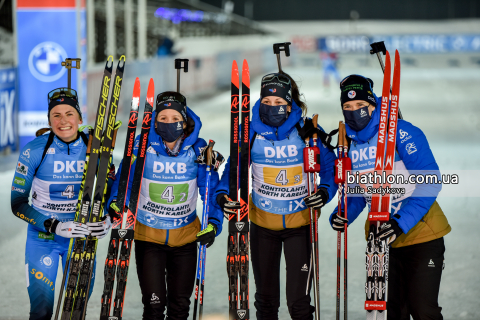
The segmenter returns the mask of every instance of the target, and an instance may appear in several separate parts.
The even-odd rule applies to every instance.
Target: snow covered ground
[[[480,71],[478,67],[458,68],[443,65],[435,69],[404,68],[402,75],[400,106],[404,118],[421,128],[429,140],[431,148],[441,169],[458,170],[478,170],[480,123],[478,91],[480,84]],[[480,204],[480,191],[476,197],[465,198],[459,197],[453,198],[443,193],[439,201],[453,229],[445,239],[446,245],[445,266],[439,300],[445,319],[480,319],[480,309],[477,299],[480,294],[480,276],[477,270],[480,263],[477,245],[480,241],[478,208]],[[12,216],[9,204],[11,182],[15,160],[0,159],[4,171],[0,173],[0,198],[4,204],[4,213],[0,229],[0,319],[28,319],[29,303],[26,287],[24,263],[24,251],[26,235],[26,223]],[[319,67],[290,67],[286,71],[299,81],[309,107],[309,114],[320,113],[319,122],[327,132],[335,129],[342,118],[339,101],[339,92],[337,84],[325,89],[322,85],[323,73]],[[224,229],[212,248],[208,250],[204,312],[212,319],[227,319],[227,282],[225,261],[227,234]],[[324,319],[333,319],[335,311],[336,243],[336,234],[328,225],[328,217],[336,205],[333,200],[323,211],[319,226],[321,293],[321,314]],[[190,107],[203,119],[202,138],[216,140],[216,149],[228,156],[230,92],[222,91],[213,96],[200,98],[189,97]],[[364,213],[349,229],[349,319],[365,319],[364,303],[364,254],[365,246],[363,226]],[[134,261],[129,273],[124,319],[141,319],[142,305]],[[89,304],[87,319],[98,319],[101,293],[103,286],[103,264],[109,240],[102,239],[98,247],[97,281]],[[382,75],[375,61],[368,69],[347,64],[340,71],[342,77],[352,73],[359,73],[372,78],[375,83],[374,90],[380,94]],[[280,319],[289,319],[285,298],[285,270],[282,266],[282,285]],[[252,82],[252,102],[259,97],[259,78],[254,78]],[[114,163],[120,163],[122,142],[118,142]],[[255,289],[253,274],[250,277],[250,296],[253,301]],[[251,300],[251,316],[255,320],[255,308]],[[57,287],[61,280],[61,272],[57,278]],[[124,133],[119,136],[121,140],[125,137]],[[132,88],[125,88],[126,92],[130,92]]]

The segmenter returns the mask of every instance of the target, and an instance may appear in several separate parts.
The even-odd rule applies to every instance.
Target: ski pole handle
[[[206,163],[208,168],[211,168],[212,162],[213,151],[213,147],[215,143],[215,141],[211,140],[209,140],[208,149],[207,147]]]
[[[372,49],[370,50],[370,54],[376,54],[380,64],[383,72],[385,71],[385,68],[382,57],[381,57],[380,53],[386,54],[386,48],[383,40],[379,42],[375,42],[371,44],[370,45]]]
[[[282,72],[281,64],[280,53],[282,51],[284,51],[286,57],[290,56],[290,52],[289,47],[291,44],[291,42],[285,42],[283,43],[277,43],[273,44],[273,50],[277,57],[277,61],[279,70],[279,72]]]
[[[316,130],[317,127],[318,121],[318,114],[314,114],[312,118],[312,122],[313,126]],[[313,136],[313,143],[315,147],[317,145],[317,141],[318,135],[316,131],[314,131]]]
[[[188,72],[188,63],[189,59],[175,59],[175,68],[177,71],[177,92],[180,92],[180,70],[183,69],[185,73]],[[183,61],[183,65],[182,67],[182,63]]]

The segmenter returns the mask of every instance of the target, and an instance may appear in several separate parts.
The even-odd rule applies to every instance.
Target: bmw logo
[[[266,198],[261,198],[260,200],[260,204],[264,209],[268,209],[272,208],[272,204],[271,200],[265,199]]]
[[[67,58],[67,54],[63,47],[56,43],[48,41],[49,42],[43,42],[34,47],[29,56],[28,63],[29,69],[33,76],[37,79],[44,82],[52,82],[62,77],[67,70],[61,66],[61,62]]]
[[[145,221],[146,221],[148,225],[155,225],[157,221],[156,220],[155,216],[151,215],[152,214],[147,214],[145,217]]]

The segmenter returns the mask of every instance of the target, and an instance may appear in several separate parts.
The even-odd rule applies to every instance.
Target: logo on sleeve
[[[414,143],[412,142],[413,143],[408,143],[406,146],[406,150],[409,155],[412,154],[417,151],[417,149]]]
[[[17,163],[16,172],[23,175],[27,175],[28,173],[28,166],[27,166],[20,162]]]
[[[46,154],[55,154],[55,148],[50,148],[48,149]]]
[[[19,193],[23,193],[27,190],[20,188],[19,188],[12,186],[11,189],[12,191],[21,192]]]
[[[24,178],[16,177],[14,179],[14,183],[21,186],[25,186],[25,184],[26,180]]]
[[[399,130],[400,136],[401,139],[405,138],[408,134],[408,132],[406,132],[401,129]]]
[[[150,304],[156,304],[160,303],[160,299],[156,295],[155,293],[152,293],[151,301]]]
[[[30,149],[26,149],[23,153],[24,156],[28,158],[30,158]]]
[[[307,264],[304,264],[302,268],[301,267],[301,271],[308,271],[308,267]]]

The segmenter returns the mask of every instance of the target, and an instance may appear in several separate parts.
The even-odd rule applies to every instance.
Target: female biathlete
[[[334,197],[337,188],[333,180],[333,168],[336,154],[320,144],[321,181],[317,193],[307,197],[307,176],[303,167],[303,150],[305,146],[305,138],[302,133],[306,127],[302,115],[306,114],[307,106],[300,98],[299,90],[294,80],[287,74],[282,72],[263,76],[261,83],[261,96],[253,108],[250,133],[251,149],[250,158],[253,180],[253,185],[249,210],[251,232],[250,236],[251,258],[256,288],[255,299],[256,315],[257,319],[278,319],[278,309],[280,305],[280,262],[283,245],[287,271],[286,287],[287,305],[292,319],[312,319],[315,308],[310,305],[311,269],[310,217],[306,202],[312,207],[319,209]],[[227,214],[240,207],[239,203],[230,201],[227,197],[229,193],[229,163],[228,161],[216,193],[217,205]]]
[[[164,310],[168,319],[188,319],[190,300],[194,287],[197,261],[197,241],[210,247],[222,230],[223,212],[210,205],[207,228],[202,231],[196,208],[199,191],[203,201],[205,196],[206,178],[206,164],[196,158],[205,158],[207,147],[206,141],[198,137],[202,125],[199,117],[187,107],[185,97],[177,92],[163,92],[156,97],[156,110],[152,116],[153,122],[149,135],[135,230],[135,257],[144,308],[143,320],[165,319]],[[116,201],[119,178],[112,187],[110,210],[119,211]],[[209,193],[213,193],[219,179],[218,172],[212,171]],[[135,165],[132,161],[126,202],[129,202]],[[224,157],[214,151],[213,163],[217,170]],[[135,141],[134,155],[138,152],[139,136]]]
[[[27,274],[27,286],[30,299],[30,320],[50,319],[53,311],[55,283],[60,255],[66,261],[70,238],[84,237],[90,234],[100,239],[106,235],[111,225],[110,219],[95,223],[81,224],[73,221],[75,214],[84,167],[88,140],[88,134],[78,130],[82,120],[76,91],[68,88],[58,88],[48,93],[48,117],[50,128],[37,130],[37,137],[23,148],[20,153],[11,189],[11,206],[13,214],[28,223],[25,259],[25,266]],[[30,206],[29,201],[30,190],[32,195]],[[90,293],[93,289],[93,277]]]
[[[381,225],[381,230],[378,236],[380,240],[389,238],[390,252],[389,259],[387,319],[409,319],[410,315],[415,319],[442,319],[441,308],[438,304],[438,296],[444,260],[445,247],[443,237],[452,230],[436,199],[441,188],[441,184],[404,184],[391,186],[404,189],[406,194],[392,195],[391,219]],[[346,124],[346,131],[351,140],[349,155],[352,160],[352,172],[367,173],[373,171],[376,158],[376,147],[380,115],[379,108],[381,101],[373,92],[373,80],[357,75],[350,75],[340,82],[341,95],[340,99]],[[439,169],[424,133],[407,121],[399,119],[397,126],[396,148],[394,174],[401,174],[405,175],[414,170],[418,173],[439,173]],[[365,191],[364,196],[355,196],[349,195],[347,208],[348,220],[338,216],[336,208],[330,218],[332,229],[343,232],[345,223],[351,224],[371,201],[371,194]],[[367,219],[366,231],[368,234],[369,224]]]

